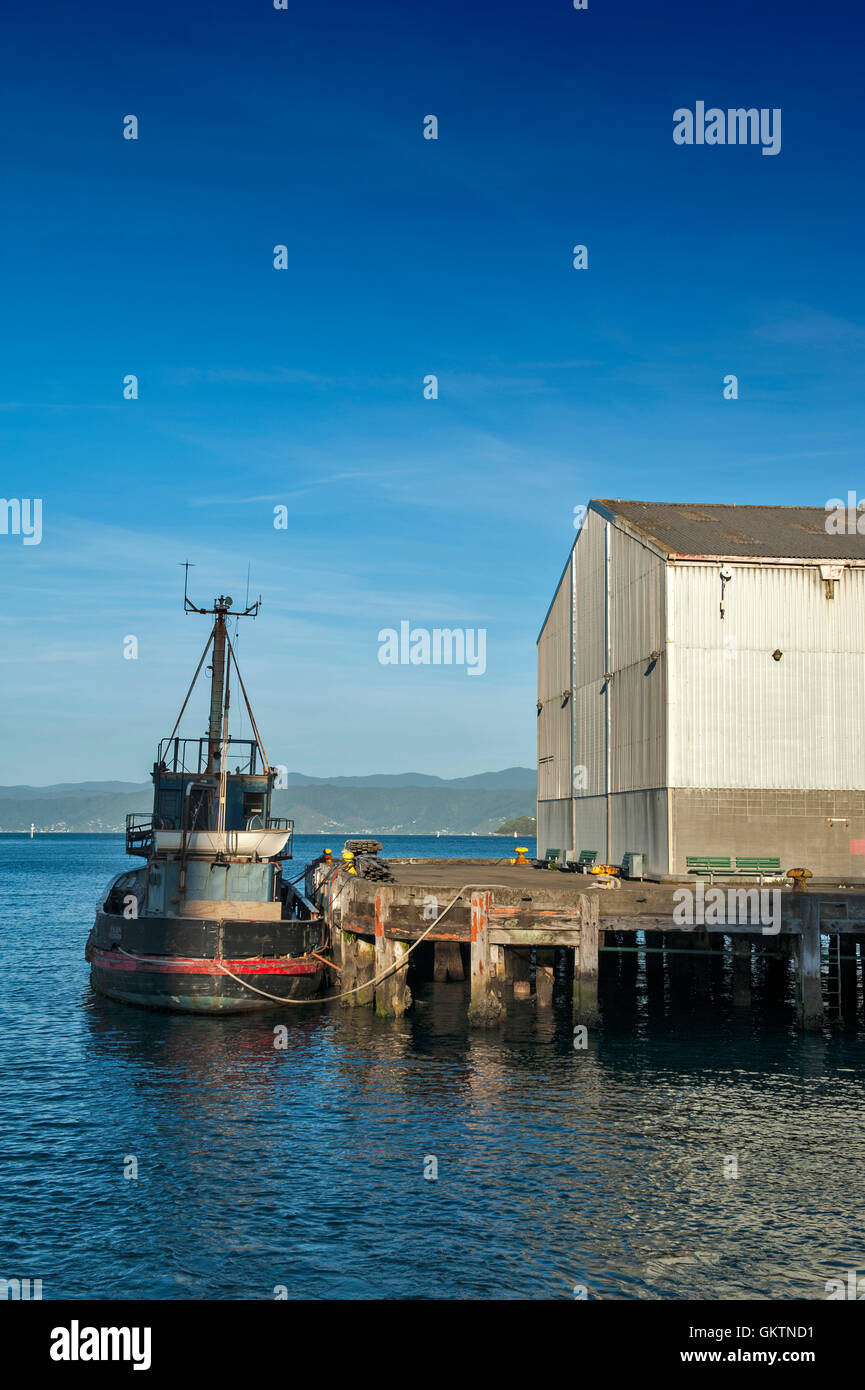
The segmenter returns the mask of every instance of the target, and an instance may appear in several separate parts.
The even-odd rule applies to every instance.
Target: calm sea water
[[[44,1298],[269,1299],[283,1285],[291,1297],[573,1298],[577,1284],[603,1299],[825,1298],[825,1280],[864,1266],[865,1032],[860,1024],[805,1039],[793,1029],[791,1002],[773,1002],[757,987],[752,1011],[734,1015],[723,975],[710,1005],[688,988],[680,1000],[645,995],[645,958],[603,956],[603,1018],[584,1052],[574,1051],[570,1010],[517,1002],[500,1032],[468,1032],[464,986],[420,984],[415,1008],[400,1022],[377,1021],[370,1012],[317,1004],[290,1013],[287,1050],[273,1049],[274,1015],[219,1019],[162,1015],[128,1008],[91,994],[83,949],[99,894],[126,862],[119,836],[0,837],[0,935],[3,1079],[0,1119],[0,1277],[42,1278]],[[386,853],[501,855],[505,840],[386,837]],[[325,839],[301,836],[299,853],[318,853]],[[138,1160],[137,1182],[123,1177],[128,1157]],[[724,1164],[735,1156],[739,1177],[724,1178]]]

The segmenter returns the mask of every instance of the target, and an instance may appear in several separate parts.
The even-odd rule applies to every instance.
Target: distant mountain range
[[[274,793],[273,814],[293,817],[297,833],[370,834],[392,833],[411,834],[492,832],[510,818],[535,814],[536,773],[533,769],[518,767],[453,779],[418,773],[322,778],[294,772],[286,775],[287,787]],[[16,786],[0,787],[0,832],[25,832],[33,822],[38,831],[117,832],[124,829],[126,813],[147,813],[152,807],[152,784],[94,780],[76,784],[63,783],[42,787]]]

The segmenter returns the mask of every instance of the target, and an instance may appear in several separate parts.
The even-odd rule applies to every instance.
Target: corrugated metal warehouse
[[[682,874],[688,856],[781,856],[782,869],[803,866],[820,876],[842,879],[865,876],[865,535],[828,532],[826,509],[593,500],[578,534],[538,639],[538,852],[593,849],[604,862],[619,863],[627,851],[644,853],[649,875]]]

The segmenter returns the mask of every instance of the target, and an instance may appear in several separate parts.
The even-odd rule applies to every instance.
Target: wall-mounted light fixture
[[[772,657],[774,661],[779,662],[782,658],[783,654],[781,650],[777,649],[772,653]]]
[[[721,585],[720,614],[720,619],[724,621],[725,615],[725,590],[727,585],[733,578],[732,572],[726,569],[721,569],[719,577]]]

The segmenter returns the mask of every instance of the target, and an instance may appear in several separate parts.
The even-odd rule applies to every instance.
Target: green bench
[[[736,873],[757,876],[762,887],[764,877],[781,876],[781,862],[779,856],[736,856]]]
[[[563,856],[560,850],[551,848],[546,851],[545,859],[532,859],[533,867],[540,868],[558,869],[561,871],[587,873],[596,862],[598,851],[581,850],[578,857],[574,857],[574,851],[568,851]]]
[[[753,876],[759,878],[761,885],[765,877],[781,876],[781,862],[779,856],[736,856],[735,868],[730,856],[699,855],[686,857],[686,869],[689,874],[707,874],[711,883],[716,873],[722,876]]]
[[[562,862],[559,862],[558,867],[560,871],[586,873],[594,864],[597,858],[597,851],[582,850],[578,855],[575,851],[567,851]]]
[[[731,856],[696,855],[686,857],[686,869],[689,874],[708,874],[711,883],[715,873],[730,875],[733,871]]]
[[[533,859],[532,862],[533,867],[551,869],[558,867],[558,863],[561,851],[557,848],[551,848],[546,851],[544,859]]]

